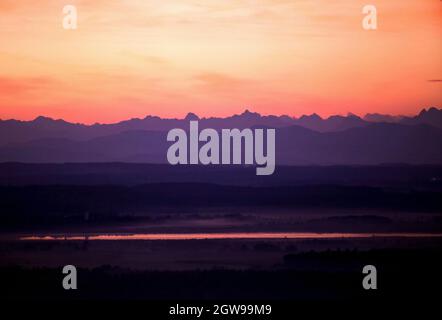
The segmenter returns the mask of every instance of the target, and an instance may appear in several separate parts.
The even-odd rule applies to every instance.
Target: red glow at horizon
[[[252,3],[244,0],[208,1],[185,0],[107,1],[73,0],[69,3],[76,5],[79,13],[78,30],[66,31],[61,26],[63,4],[55,0],[29,1],[3,0],[0,4],[0,119],[31,120],[40,115],[84,123],[109,123],[149,115],[171,118],[182,118],[190,111],[202,117],[223,117],[241,113],[246,109],[264,114],[297,116],[315,113],[320,115],[382,113],[412,115],[424,108],[442,106],[442,44],[440,40],[442,23],[442,2],[438,0],[376,0],[379,28],[375,31],[366,31],[361,28],[363,0],[307,1],[258,0]]]

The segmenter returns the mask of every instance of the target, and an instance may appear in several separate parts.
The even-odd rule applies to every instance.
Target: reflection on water
[[[18,238],[21,240],[46,240],[50,241],[71,240],[146,240],[194,240],[217,239],[328,239],[351,238],[391,237],[410,238],[421,238],[442,237],[442,234],[418,233],[314,233],[292,232],[268,233],[270,232],[256,232],[254,233],[192,233],[174,234],[170,233],[166,234],[102,234],[80,235],[61,235],[25,236]]]

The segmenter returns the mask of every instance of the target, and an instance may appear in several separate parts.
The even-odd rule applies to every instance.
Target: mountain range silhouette
[[[39,163],[80,162],[132,162],[167,163],[166,154],[169,144],[166,140],[167,132],[173,128],[188,129],[190,120],[198,120],[200,129],[207,128],[221,129],[226,128],[276,128],[276,153],[277,165],[371,165],[389,163],[422,164],[442,164],[442,109],[431,108],[422,110],[419,114],[413,117],[369,114],[362,118],[352,114],[345,116],[334,116],[324,119],[315,114],[294,118],[287,116],[262,115],[246,110],[241,114],[223,118],[199,118],[196,114],[190,113],[183,119],[164,119],[154,116],[148,116],[143,119],[132,119],[112,124],[100,124],[88,125],[73,123],[41,116],[31,121],[7,120],[0,120],[0,162],[35,162]]]

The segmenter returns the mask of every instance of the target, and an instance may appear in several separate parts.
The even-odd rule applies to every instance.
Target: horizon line
[[[90,126],[97,125],[111,125],[133,120],[143,120],[149,118],[158,118],[162,120],[185,120],[190,116],[196,116],[198,120],[221,119],[225,119],[236,116],[240,116],[246,114],[255,114],[261,117],[287,117],[293,120],[298,120],[304,117],[318,116],[321,120],[327,120],[333,117],[343,117],[345,118],[353,116],[357,117],[363,120],[369,115],[378,115],[396,118],[416,117],[422,112],[434,109],[442,112],[442,107],[438,106],[428,106],[430,107],[425,107],[413,114],[394,114],[373,112],[369,112],[362,115],[351,112],[344,114],[337,113],[326,116],[321,115],[315,112],[308,114],[302,114],[298,116],[293,116],[286,114],[270,114],[272,113],[264,114],[253,111],[249,108],[245,108],[243,112],[239,113],[235,113],[225,116],[201,116],[201,117],[194,112],[190,111],[182,118],[176,117],[163,117],[156,115],[148,114],[143,117],[135,117],[127,118],[111,122],[81,122],[71,121],[66,118],[58,118],[46,115],[39,115],[33,118],[29,119],[8,118],[6,119],[0,118],[0,121],[32,122],[41,118],[56,121],[62,121],[73,124]]]

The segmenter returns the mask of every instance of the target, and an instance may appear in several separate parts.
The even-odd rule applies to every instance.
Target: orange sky
[[[81,122],[111,122],[150,114],[166,117],[181,117],[191,111],[203,116],[224,116],[242,112],[246,108],[265,114],[286,114],[294,116],[316,112],[321,115],[375,112],[397,114],[412,114],[423,108],[442,105],[442,42],[441,33],[442,2],[438,0],[314,0],[38,0],[0,0],[0,118],[31,119],[41,115]],[[378,10],[378,31],[366,31],[361,28],[362,8],[367,3],[376,5]],[[62,9],[65,4],[77,5],[79,18],[77,31],[69,31],[62,28]]]

